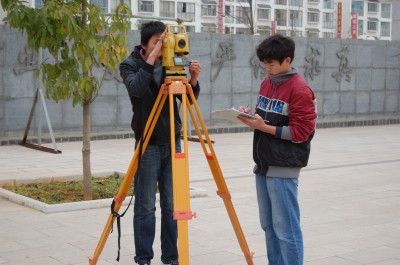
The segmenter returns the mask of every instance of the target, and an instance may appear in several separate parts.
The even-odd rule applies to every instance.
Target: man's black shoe
[[[166,265],[179,265],[179,264],[178,260],[174,260],[176,261],[173,261],[169,263],[163,263]]]

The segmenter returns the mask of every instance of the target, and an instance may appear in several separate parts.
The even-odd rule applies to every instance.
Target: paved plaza
[[[400,265],[400,125],[318,129],[312,144],[312,151],[309,166],[302,171],[299,184],[299,196],[301,207],[302,224],[305,242],[305,265],[357,265],[361,264],[388,265]],[[0,198],[0,265],[58,265],[62,264],[79,265],[88,264],[87,256],[92,256],[110,211],[110,207],[48,214]],[[191,186],[206,189],[208,196],[191,199],[191,209],[197,213],[197,218],[189,221],[190,265],[246,265],[245,261],[235,236],[222,200],[216,193],[216,186],[200,145],[191,141],[189,149]],[[252,133],[233,134],[214,134],[210,135],[215,142],[214,147],[236,211],[251,251],[255,252],[254,265],[267,264],[264,236],[259,224],[252,156]],[[62,154],[57,155],[38,151],[18,146],[0,146],[0,181],[59,177],[82,174],[81,142],[57,143]],[[92,173],[98,173],[116,171],[125,173],[132,157],[134,145],[133,139],[92,141]],[[119,263],[115,261],[117,254],[117,231],[111,234],[97,264],[102,265],[112,264],[133,265],[134,247],[133,246],[132,207],[122,220],[121,259]],[[154,245],[155,257],[152,264],[160,265],[159,211],[157,207],[157,233]]]

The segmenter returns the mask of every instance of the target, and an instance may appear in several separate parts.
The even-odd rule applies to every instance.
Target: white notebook
[[[242,123],[241,122],[237,117],[240,116],[247,117],[245,118],[255,119],[255,117],[254,116],[240,111],[233,107],[229,109],[212,111],[211,114],[215,117],[220,118],[231,121],[238,122]]]

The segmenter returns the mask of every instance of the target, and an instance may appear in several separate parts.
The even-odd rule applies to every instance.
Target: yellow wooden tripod
[[[174,218],[177,222],[178,232],[178,241],[179,265],[189,265],[189,249],[188,220],[192,219],[195,215],[190,209],[189,165],[188,160],[187,109],[189,112],[193,123],[218,189],[217,193],[223,200],[241,248],[246,260],[247,264],[253,265],[252,254],[249,249],[232,203],[230,194],[225,181],[209,137],[205,124],[203,120],[191,86],[186,77],[177,76],[175,77],[167,77],[161,87],[155,103],[145,127],[143,145],[140,149],[141,142],[138,144],[131,162],[120,188],[118,194],[115,198],[114,212],[118,212],[127,194],[133,180],[138,167],[138,158],[144,153],[167,97],[169,98],[170,114],[171,155],[172,159]],[[182,95],[183,151],[176,154],[175,147],[174,106],[174,95]],[[93,256],[89,260],[89,265],[95,265],[103,249],[115,219],[115,215],[110,214]],[[206,140],[203,139],[201,131],[190,103],[193,105]],[[142,154],[139,154],[140,150],[142,150]]]

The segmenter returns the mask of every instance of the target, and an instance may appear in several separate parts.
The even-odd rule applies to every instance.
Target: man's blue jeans
[[[303,239],[300,224],[300,214],[298,200],[298,179],[284,178],[275,178],[262,175],[256,175],[256,185],[260,219],[261,226],[265,233],[268,260],[270,265],[303,265]]]
[[[160,194],[161,220],[161,250],[162,252],[161,259],[164,263],[168,263],[178,259],[177,240],[177,224],[173,217],[173,196],[171,155],[170,144],[162,145],[152,145],[148,144],[145,153],[141,160],[140,166],[134,179],[134,190],[135,194],[134,213],[134,232],[136,256],[133,258],[137,262],[149,262],[154,256],[152,245],[154,241],[155,235],[156,220],[155,216],[156,206],[155,207],[157,186]],[[179,138],[176,143],[176,151],[180,152],[181,148]]]

